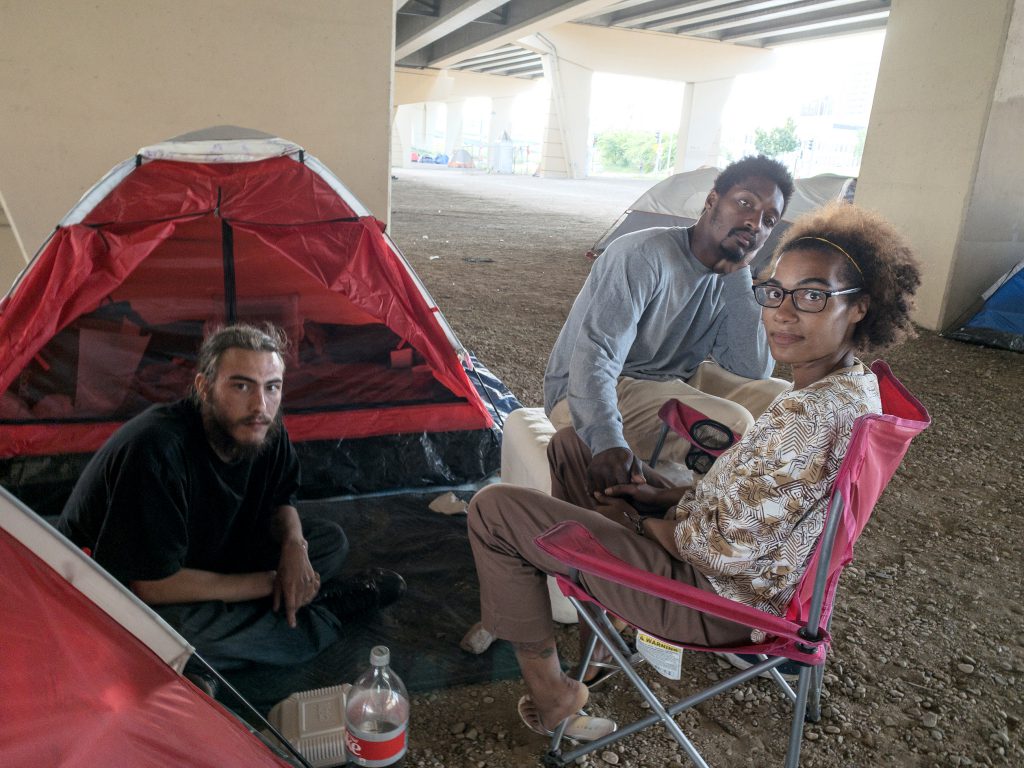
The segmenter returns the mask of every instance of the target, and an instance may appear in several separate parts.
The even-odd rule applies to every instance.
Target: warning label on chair
[[[683,648],[642,632],[637,632],[636,639],[637,650],[662,676],[674,680],[679,680],[681,676],[682,656]]]

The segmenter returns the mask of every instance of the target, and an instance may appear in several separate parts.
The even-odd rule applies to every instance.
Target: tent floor
[[[465,514],[448,516],[428,510],[427,506],[440,492],[299,502],[301,514],[332,519],[342,525],[351,544],[348,566],[354,571],[373,565],[391,568],[404,575],[409,589],[401,601],[358,624],[350,625],[347,636],[309,663],[290,667],[262,667],[224,673],[225,678],[262,713],[292,693],[351,682],[368,667],[369,651],[377,643],[390,647],[393,667],[412,693],[515,677],[519,674],[510,645],[498,641],[486,652],[478,656],[463,651],[458,644],[470,626],[479,620],[479,597],[475,568],[467,536]],[[219,697],[228,707],[236,707],[229,693],[222,692]],[[458,492],[459,497],[468,498],[472,493]]]

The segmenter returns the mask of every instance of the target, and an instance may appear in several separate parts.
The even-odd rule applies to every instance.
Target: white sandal
[[[579,714],[571,716],[563,734],[568,738],[582,742],[590,742],[611,734],[617,730],[617,723],[607,718],[587,716],[582,710]],[[531,697],[527,694],[521,697],[517,706],[517,710],[523,723],[532,731],[540,735],[550,737],[554,736],[554,731],[544,727]]]

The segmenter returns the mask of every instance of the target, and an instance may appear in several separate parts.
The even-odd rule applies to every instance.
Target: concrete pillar
[[[0,196],[24,252],[31,255],[69,208],[112,166],[149,144],[208,126],[234,124],[275,134],[304,146],[332,169],[370,210],[383,219],[389,215],[389,178],[394,36],[393,4],[357,0],[310,0],[294,6],[270,0],[180,0],[174,3],[139,3],[132,0],[95,0],[87,4],[42,0],[30,3],[0,0],[0,48],[3,52],[4,74],[0,79],[0,144],[8,149],[0,154]],[[10,264],[3,265],[0,280],[11,274]]]
[[[464,100],[446,102],[447,111],[446,120],[446,131],[444,139],[444,152],[450,159],[456,150],[462,147]]]
[[[5,295],[19,273],[26,263],[26,256],[22,247],[19,243],[12,228],[9,223],[0,198],[0,300]]]
[[[499,143],[505,135],[511,140],[513,136],[513,129],[512,116],[515,97],[500,97],[491,99],[491,113],[488,125],[488,145],[487,163],[488,169],[492,171],[501,170],[498,166],[499,154]]]
[[[415,166],[410,157],[415,145],[413,139],[415,119],[419,117],[418,108],[422,105],[398,105],[393,111],[392,145],[391,160],[392,167],[405,168]]]
[[[1024,115],[1024,66],[1019,57],[1024,44],[1024,0],[986,0],[969,4],[954,0],[895,0],[890,14],[856,195],[857,203],[877,210],[895,222],[911,240],[923,262],[924,281],[917,298],[917,322],[932,330],[946,328],[998,277],[1024,256],[1024,158],[1020,145]]]
[[[734,77],[711,81],[688,83],[684,95],[674,172],[688,171],[704,166],[722,167],[724,163],[721,156],[722,115],[733,86]]]
[[[515,97],[492,98],[490,120],[488,126],[488,143],[492,144],[501,139],[505,133],[512,139],[513,129],[512,117]]]
[[[424,121],[424,145],[425,151],[433,155],[444,151],[444,137],[441,126],[447,124],[447,117],[443,114],[446,109],[446,103],[431,101],[425,104]]]
[[[411,104],[402,104],[399,109],[399,120],[408,119],[410,138],[410,156],[412,151],[420,153],[426,151],[428,142],[426,124],[426,104],[422,102]]]
[[[545,54],[542,58],[545,74],[551,86],[551,98],[547,125],[543,145],[539,175],[554,178],[584,178],[586,174],[586,164],[592,70],[560,58],[555,54]]]

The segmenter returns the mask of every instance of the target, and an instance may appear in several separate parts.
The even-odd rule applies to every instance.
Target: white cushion
[[[512,412],[506,419],[503,429],[501,456],[501,482],[535,489],[547,494],[551,493],[550,471],[546,453],[548,444],[556,430],[546,416],[542,408],[522,408]],[[576,611],[558,588],[554,578],[548,577],[548,586],[551,599],[553,620],[565,624],[575,623],[579,620]]]
[[[521,408],[514,411],[506,418],[503,430],[501,453],[501,482],[532,488],[550,494],[551,489],[550,476],[546,451],[549,441],[556,431],[541,408]]]

